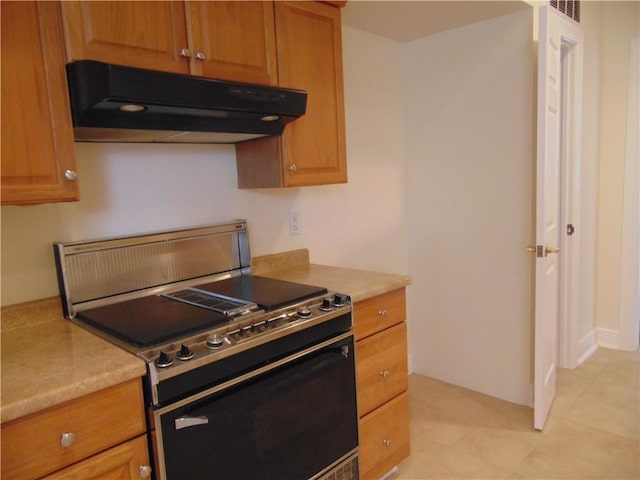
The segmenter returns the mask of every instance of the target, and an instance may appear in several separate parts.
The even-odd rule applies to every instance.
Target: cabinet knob
[[[191,56],[191,54],[188,48],[183,48],[182,50],[181,48],[179,55],[182,57],[186,58],[190,58]]]
[[[385,378],[385,379],[389,377],[390,376],[390,372],[386,370],[382,371],[381,370],[380,375],[383,377],[381,378]]]
[[[389,439],[385,439],[384,438],[383,443],[386,447],[390,447],[392,443],[393,442]]]
[[[142,478],[146,478],[150,477],[152,470],[151,466],[145,465],[141,465],[143,466],[139,466],[138,473],[139,471],[139,477]]]
[[[66,432],[61,434],[60,444],[63,448],[67,448],[72,446],[75,441],[76,437],[74,433],[70,432]]]
[[[293,173],[294,172],[296,172],[297,168],[298,167],[294,164],[293,164],[288,167],[288,170]]]
[[[379,311],[378,314],[381,317],[386,317],[388,315],[388,311],[385,309],[383,309]]]
[[[196,51],[195,58],[198,60],[202,61],[206,59],[206,55],[201,51],[198,51],[197,53]]]
[[[65,178],[70,181],[73,181],[77,179],[77,175],[76,171],[68,169],[64,171],[64,174]]]

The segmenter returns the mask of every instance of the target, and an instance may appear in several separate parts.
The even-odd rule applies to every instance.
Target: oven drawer
[[[360,420],[360,471],[362,480],[376,480],[380,478],[403,459],[409,455],[409,406],[408,393],[405,392]]]
[[[34,479],[76,462],[114,445],[145,432],[144,407],[140,379],[135,379],[65,403],[49,409],[2,425],[2,478],[10,478],[14,480]]]
[[[406,337],[407,333],[406,322],[401,323],[358,342],[356,346],[357,363],[356,367],[357,375],[359,416],[363,416],[408,389],[407,344]]]
[[[360,301],[356,302],[353,308],[354,328],[356,340],[360,340],[373,334],[405,320],[406,314],[405,289],[401,288],[384,294]]]

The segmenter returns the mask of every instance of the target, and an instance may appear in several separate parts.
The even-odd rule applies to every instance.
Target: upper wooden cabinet
[[[1,114],[1,204],[27,204],[78,200],[73,139],[64,65],[65,56],[62,29],[62,21],[59,4],[52,2],[1,2],[1,93],[2,97]]]
[[[278,79],[277,74],[275,28],[273,6],[271,1],[191,1],[186,3],[187,22],[189,35],[189,43],[192,47],[191,56],[192,74],[213,78],[220,78],[259,84],[276,85]]]
[[[347,181],[344,112],[341,28],[340,8],[317,2],[300,2],[276,1],[275,11],[279,85],[286,87],[305,89],[308,93],[307,110],[305,115],[288,125],[281,137],[270,137],[236,145],[239,188],[285,187],[334,183],[343,183]]]
[[[208,77],[254,83],[273,84],[277,83],[273,6],[271,2],[254,1],[176,2],[101,1],[97,2],[63,2],[68,61],[87,59],[122,65],[179,73],[189,73]]]

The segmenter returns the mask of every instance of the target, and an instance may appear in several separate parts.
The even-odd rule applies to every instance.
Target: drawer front
[[[377,480],[392,468],[409,455],[409,406],[408,393],[405,392],[361,419],[360,424],[360,444],[359,455],[361,475],[362,480]]]
[[[97,392],[52,408],[2,425],[2,478],[21,479],[34,479],[69,465],[116,444],[145,432],[144,407],[140,379],[135,379],[119,385]],[[72,434],[75,439],[67,446],[63,446],[62,438],[64,434]]]
[[[407,342],[407,334],[406,321],[356,343],[358,399],[359,415],[363,416],[408,389]]]
[[[374,297],[355,303],[354,308],[354,327],[356,339],[359,340],[385,329],[406,319],[406,308],[405,289],[403,288]]]
[[[142,435],[134,439],[118,445],[64,469],[56,472],[42,479],[43,480],[130,480],[144,478],[144,474],[150,474],[151,470],[149,459],[147,440],[146,436]]]

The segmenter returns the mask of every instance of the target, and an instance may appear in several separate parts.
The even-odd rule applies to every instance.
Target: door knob
[[[541,258],[547,256],[552,253],[556,254],[560,252],[560,247],[550,247],[546,245],[542,246],[541,244],[536,246],[530,246],[526,247],[526,252],[531,253],[535,253],[537,257]]]

